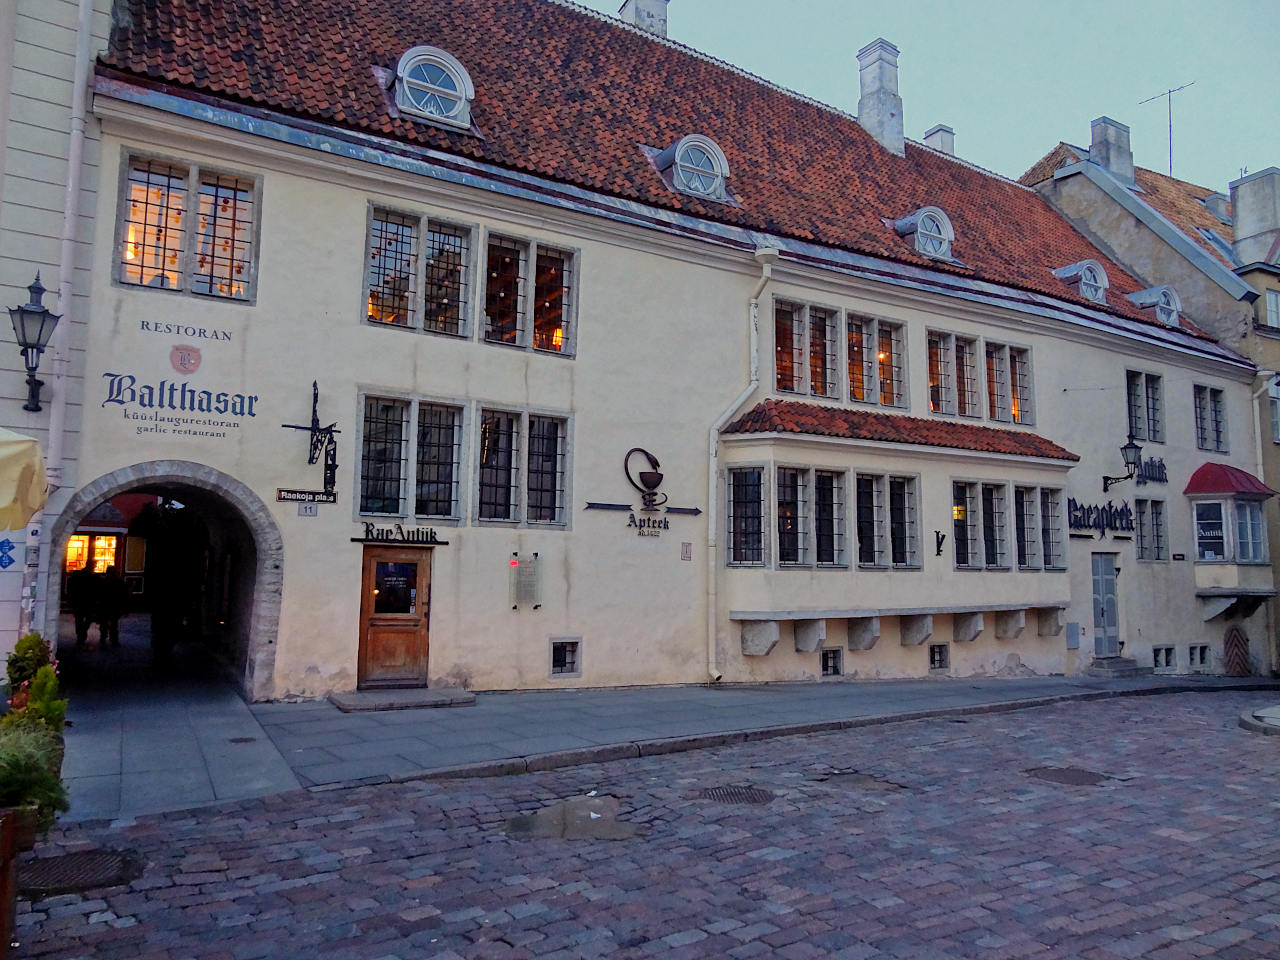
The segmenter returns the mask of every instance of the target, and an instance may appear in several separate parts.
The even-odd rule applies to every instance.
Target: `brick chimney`
[[[667,8],[668,0],[625,0],[618,14],[620,19],[652,34],[663,37],[667,37]]]
[[[1104,116],[1092,121],[1089,160],[1102,166],[1117,179],[1128,186],[1134,186],[1134,168],[1132,152],[1130,144],[1130,128],[1126,125]]]
[[[944,124],[939,124],[924,133],[923,138],[924,143],[935,150],[951,155],[955,155],[954,144],[954,129]]]
[[[861,93],[857,108],[858,123],[889,151],[900,156],[904,155],[904,128],[901,99],[898,93],[898,48],[883,38],[878,38],[857,52]]]
[[[1241,265],[1262,262],[1280,266],[1280,168],[1270,167],[1232,182],[1229,187],[1233,210],[1234,234],[1233,253]]]

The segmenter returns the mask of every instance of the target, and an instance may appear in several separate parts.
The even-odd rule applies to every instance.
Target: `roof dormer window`
[[[430,46],[417,46],[405,52],[398,63],[396,75],[396,105],[403,113],[438,124],[469,130],[471,123],[470,108],[474,95],[474,86],[468,73],[459,61],[444,50]]]
[[[915,248],[918,252],[931,259],[952,260],[952,246],[955,236],[950,220],[940,208],[930,206],[922,208],[910,215],[895,222],[894,227],[901,236],[913,235]]]
[[[1171,286],[1165,285],[1151,288],[1129,295],[1130,300],[1139,307],[1154,307],[1157,319],[1162,323],[1169,326],[1177,326],[1182,310],[1180,300],[1176,292]]]
[[[684,137],[674,145],[658,155],[656,162],[660,171],[670,176],[671,185],[679,192],[717,200],[726,200],[729,174],[728,161],[720,147],[708,137],[695,134]]]
[[[1107,274],[1101,265],[1095,260],[1086,260],[1053,271],[1056,276],[1067,282],[1078,281],[1078,288],[1081,296],[1090,301],[1101,304],[1107,304],[1106,294],[1109,284]]]

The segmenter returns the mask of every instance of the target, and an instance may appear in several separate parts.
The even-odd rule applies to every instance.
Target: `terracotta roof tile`
[[[766,399],[723,429],[723,434],[788,433],[950,448],[1009,455],[1078,461],[1079,456],[1035,433],[993,427],[953,420],[929,419],[856,408],[837,408],[796,401]]]

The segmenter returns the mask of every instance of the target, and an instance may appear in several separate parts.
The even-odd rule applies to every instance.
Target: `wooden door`
[[[1115,554],[1095,552],[1092,556],[1092,575],[1095,641],[1095,656],[1101,658],[1119,656],[1118,612],[1116,582]]]
[[[365,545],[363,561],[360,645],[359,650],[359,687],[424,687],[427,681],[430,569],[432,553],[431,549],[406,549]]]
[[[1245,635],[1238,626],[1232,626],[1227,632],[1224,642],[1224,663],[1226,675],[1236,677],[1243,677],[1252,675],[1253,671],[1249,653],[1249,641]]]

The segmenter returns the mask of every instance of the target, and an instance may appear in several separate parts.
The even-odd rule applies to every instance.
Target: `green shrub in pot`
[[[69,809],[65,788],[56,771],[56,759],[62,748],[61,740],[42,724],[23,724],[0,725],[0,807],[30,807],[36,810],[37,826],[40,831],[46,831],[52,826],[55,814]]]

